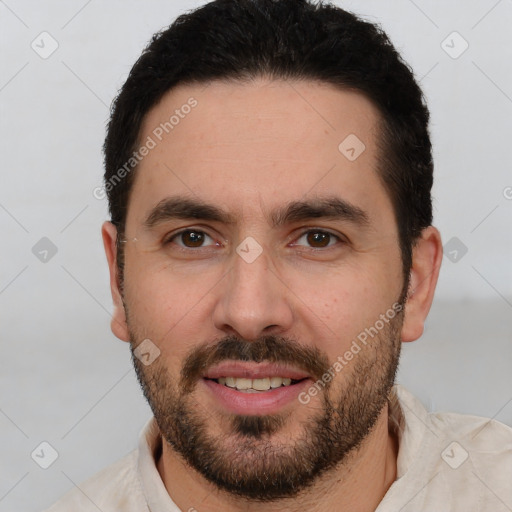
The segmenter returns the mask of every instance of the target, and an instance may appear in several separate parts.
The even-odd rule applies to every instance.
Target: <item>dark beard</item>
[[[269,336],[250,342],[234,337],[225,338],[215,343],[194,348],[185,360],[179,382],[172,378],[159,358],[150,366],[144,366],[133,354],[134,346],[132,342],[132,357],[138,379],[165,441],[193,468],[209,481],[231,494],[249,500],[265,502],[294,497],[311,485],[327,471],[347,462],[348,456],[356,451],[371,431],[387,402],[390,391],[394,383],[400,355],[400,335],[402,315],[397,315],[367,344],[341,372],[345,373],[345,382],[342,388],[336,388],[331,380],[319,394],[320,402],[319,413],[302,423],[301,437],[290,443],[279,443],[271,436],[280,431],[293,413],[261,416],[228,416],[229,431],[221,435],[212,435],[207,431],[211,412],[204,409],[194,400],[193,393],[198,378],[205,369],[220,361],[227,360],[286,362],[291,363],[318,379],[329,369],[327,357],[316,349],[305,347],[285,338]]]

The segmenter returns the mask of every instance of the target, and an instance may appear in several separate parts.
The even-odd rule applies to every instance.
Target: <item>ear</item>
[[[127,324],[125,311],[120,290],[120,285],[117,264],[117,253],[116,249],[117,229],[112,223],[107,221],[102,224],[102,235],[104,247],[108,263],[110,275],[110,285],[114,308],[111,320],[111,329],[114,335],[123,341],[129,342],[130,338]]]
[[[442,261],[443,249],[439,231],[431,225],[424,230],[413,248],[412,263],[408,293],[405,308],[404,320],[402,330],[402,341],[407,342],[414,341],[422,335],[424,328],[424,323],[432,303]]]

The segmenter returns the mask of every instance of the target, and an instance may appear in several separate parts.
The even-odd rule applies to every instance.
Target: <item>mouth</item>
[[[254,415],[275,414],[294,402],[299,406],[298,395],[313,379],[303,371],[291,367],[270,363],[231,362],[227,361],[209,370],[201,379],[209,396],[221,410],[234,414],[247,415]]]
[[[301,382],[306,379],[292,379],[288,377],[282,377],[276,376],[251,379],[249,378],[239,378],[232,376],[225,377],[220,377],[216,379],[207,379],[232,389],[246,393],[259,393],[266,392],[283,387],[289,387]]]

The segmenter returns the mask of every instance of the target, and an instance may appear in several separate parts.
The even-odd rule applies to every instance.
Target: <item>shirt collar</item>
[[[154,417],[152,417],[143,428],[139,437],[137,469],[138,477],[150,512],[180,512],[180,510],[172,500],[169,495],[162,480],[157,468],[156,461],[160,455],[162,450],[162,440],[158,426]]]
[[[397,479],[401,478],[408,470],[416,458],[423,441],[428,422],[428,412],[420,401],[411,393],[401,385],[397,384],[392,388],[389,401],[389,428],[393,430],[398,437],[398,441],[399,447],[397,461]]]

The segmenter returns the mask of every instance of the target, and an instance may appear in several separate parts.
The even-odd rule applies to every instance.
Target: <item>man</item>
[[[114,311],[111,328],[117,337],[129,342],[137,375],[154,415],[141,434],[139,449],[62,498],[50,511],[325,511],[495,511],[512,509],[512,429],[493,420],[455,414],[429,414],[409,392],[394,383],[402,343],[420,338],[433,297],[442,257],[441,235],[431,224],[432,161],[427,108],[413,75],[380,29],[330,4],[317,5],[305,0],[216,0],[180,18],[168,29],[156,35],[133,68],[114,105],[105,143],[105,186],[112,218],[101,229],[110,271]]]

